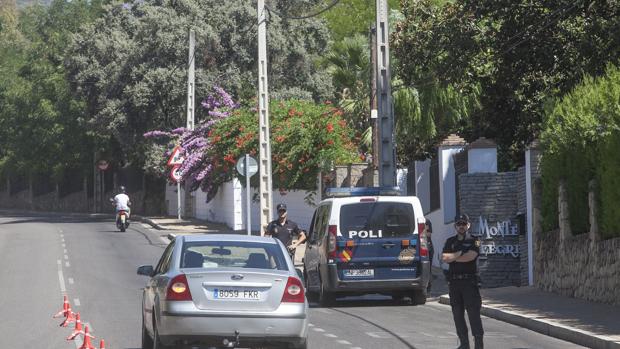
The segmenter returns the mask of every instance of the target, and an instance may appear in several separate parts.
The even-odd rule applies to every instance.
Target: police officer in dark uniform
[[[266,228],[265,232],[265,236],[270,236],[279,239],[287,248],[292,259],[294,257],[297,246],[304,242],[306,238],[304,231],[300,230],[297,224],[291,220],[288,219],[287,214],[287,206],[283,203],[279,203],[276,208],[278,213],[278,218],[270,222]],[[294,236],[298,236],[297,242],[293,242]]]
[[[447,239],[442,252],[442,260],[449,265],[448,276],[450,301],[457,334],[461,345],[456,349],[469,349],[469,336],[464,314],[466,309],[475,343],[475,349],[483,349],[483,330],[480,312],[481,308],[481,298],[479,290],[479,282],[477,266],[477,259],[479,254],[480,240],[472,236],[467,232],[471,226],[469,218],[465,213],[455,217],[455,227],[457,234]]]

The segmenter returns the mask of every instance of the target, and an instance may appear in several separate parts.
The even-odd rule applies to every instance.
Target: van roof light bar
[[[343,187],[339,188],[326,188],[326,197],[331,198],[344,197],[367,196],[400,196],[401,192],[399,187]]]

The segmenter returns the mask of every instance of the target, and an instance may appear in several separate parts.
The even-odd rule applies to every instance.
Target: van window
[[[331,210],[331,204],[329,204],[322,206],[321,209],[318,214],[319,214],[319,218],[318,223],[319,221],[318,230],[318,238],[319,240],[323,239],[326,233],[328,224],[329,224],[329,217]]]
[[[352,204],[342,205],[340,213],[340,230],[343,236],[347,238],[378,238],[405,237],[413,234],[415,230],[413,206],[407,203],[393,202],[361,202]]]

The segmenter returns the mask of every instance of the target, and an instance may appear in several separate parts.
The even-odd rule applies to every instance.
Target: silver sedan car
[[[243,347],[307,348],[308,306],[302,281],[283,244],[278,240],[273,238],[238,235],[214,235],[179,235],[167,246],[156,267],[146,265],[138,268],[138,274],[150,277],[143,294],[142,319],[142,349],[181,348],[195,345],[226,348]]]

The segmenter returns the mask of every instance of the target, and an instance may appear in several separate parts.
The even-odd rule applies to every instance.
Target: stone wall
[[[518,225],[516,218],[518,211],[518,172],[506,172],[502,173],[486,173],[464,174],[459,177],[460,212],[468,214],[472,222],[471,234],[480,235],[482,244],[479,260],[479,267],[483,287],[519,286],[521,284],[520,247]]]
[[[537,234],[535,249],[534,277],[536,287],[545,290],[568,296],[597,302],[620,305],[620,238],[600,241],[592,241],[586,233],[561,239],[559,230]]]

